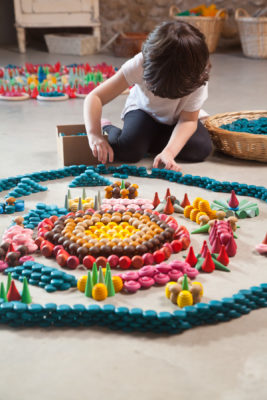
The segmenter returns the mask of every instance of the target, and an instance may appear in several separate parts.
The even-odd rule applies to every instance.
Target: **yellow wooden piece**
[[[108,295],[108,291],[106,285],[102,283],[97,283],[93,288],[92,293],[92,297],[97,301],[101,301],[106,299]]]
[[[199,197],[198,197],[196,198],[195,198],[192,204],[192,205],[195,209],[199,209],[199,205],[200,201],[203,201],[203,199]]]
[[[207,200],[203,200],[199,202],[199,210],[203,212],[206,212],[208,214],[211,210],[209,202]]]
[[[121,291],[123,287],[123,283],[122,279],[118,276],[112,276],[112,280],[115,292],[117,293]]]
[[[196,216],[196,221],[199,225],[201,222],[201,221],[200,217],[203,216],[207,216],[207,214],[205,212],[199,211]]]
[[[85,276],[87,275],[83,276],[80,278],[79,279],[77,283],[77,287],[79,291],[84,292],[85,292],[85,288],[87,281],[87,276]]]
[[[177,303],[180,308],[184,308],[182,307],[193,305],[193,299],[192,295],[189,291],[185,290],[182,290],[179,294],[177,299]]]
[[[207,212],[208,215],[211,220],[216,219],[217,219],[217,211],[215,210],[209,210],[211,211]]]
[[[170,297],[171,293],[169,289],[171,285],[176,284],[178,283],[174,281],[171,281],[167,283],[165,287],[165,294],[168,299],[170,299]]]
[[[185,207],[184,210],[184,215],[186,218],[190,218],[190,214],[193,209],[193,206],[191,205],[189,205]]]
[[[190,219],[195,222],[196,222],[196,218],[198,213],[199,213],[199,210],[197,209],[193,209],[192,211],[191,209],[190,215]]]
[[[202,298],[204,291],[204,289],[202,283],[195,281],[191,283],[193,284],[191,285],[197,285],[201,287],[201,290],[200,295]]]

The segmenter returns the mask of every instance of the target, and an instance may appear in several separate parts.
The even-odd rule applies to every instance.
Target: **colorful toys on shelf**
[[[176,14],[178,16],[194,16],[211,17],[215,17],[218,11],[219,11],[214,3],[208,6],[204,4],[201,5],[188,10],[182,11]]]
[[[64,291],[76,286],[77,280],[74,276],[66,273],[55,268],[46,266],[42,264],[32,261],[25,261],[21,266],[17,266],[8,268],[3,272],[6,274],[11,274],[12,279],[17,279],[23,283],[25,276],[27,279],[29,284],[42,288],[48,292]]]
[[[193,202],[192,205],[186,205],[184,208],[184,216],[199,224],[207,224],[209,220],[218,219],[222,219],[226,216],[225,212],[212,210],[208,201],[203,199],[199,197],[196,197]]]
[[[24,211],[24,200],[17,200],[13,197],[9,197],[5,199],[5,202],[0,202],[0,214],[12,214],[16,212],[19,212]]]
[[[234,190],[232,190],[230,199],[229,199],[227,203],[225,200],[214,200],[210,207],[214,210],[224,211],[227,217],[234,216],[235,216],[240,219],[246,218],[250,218],[255,217],[259,215],[259,209],[257,204],[249,200],[245,199],[243,199],[239,202],[237,198]]]
[[[135,199],[138,195],[138,185],[136,184],[131,184],[130,182],[126,182],[122,181],[118,181],[106,187],[105,188],[105,198],[109,199],[113,198],[118,199]]]
[[[151,265],[147,265],[143,267],[138,271],[128,271],[119,275],[124,283],[123,287],[126,292],[130,293],[134,293],[140,289],[147,289],[151,287],[151,286],[164,285],[168,282],[176,280],[176,281],[186,273],[192,280],[198,275],[198,271],[190,266],[186,261],[175,260],[168,264],[164,262],[160,263],[155,266]]]
[[[265,237],[262,243],[258,244],[255,248],[258,253],[263,255],[267,255],[267,232],[265,236]]]
[[[191,282],[190,278],[188,278],[187,274],[182,275],[177,281],[178,282],[172,281],[166,284],[165,290],[165,294],[168,299],[170,299],[173,304],[177,305],[181,308],[195,304],[200,302],[203,295],[203,285],[199,282]]]

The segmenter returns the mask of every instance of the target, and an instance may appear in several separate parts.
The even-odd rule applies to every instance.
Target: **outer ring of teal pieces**
[[[224,298],[220,301],[213,300],[208,303],[200,303],[170,312],[157,312],[153,310],[143,310],[139,308],[116,307],[112,305],[105,305],[101,307],[97,305],[90,305],[86,306],[79,304],[73,306],[50,303],[43,306],[39,304],[28,305],[18,302],[10,302],[6,303],[0,298],[0,323],[9,325],[13,327],[35,327],[55,327],[104,326],[114,330],[121,330],[125,332],[132,332],[137,331],[141,332],[166,333],[171,334],[180,333],[195,326],[228,321],[246,314],[255,309],[267,307],[267,283],[263,283],[259,286],[254,286],[246,290],[242,290],[228,298]],[[108,174],[119,173],[150,178],[158,178],[191,186],[195,186],[218,192],[230,192],[234,189],[237,194],[258,198],[267,202],[267,188],[233,182],[222,182],[206,177],[187,175],[182,176],[180,172],[171,171],[163,169],[152,169],[152,173],[148,173],[145,167],[129,166],[125,164],[119,167],[100,165],[93,167],[88,167],[99,174]],[[57,170],[39,172],[0,180],[0,191],[7,190],[17,185],[23,177],[30,177],[38,182],[53,179],[58,179],[68,176],[78,176],[88,168],[84,165],[67,167]],[[63,211],[56,206],[48,206],[39,202],[42,211],[40,215],[37,213],[35,221],[30,222],[31,227],[35,227],[43,214],[49,215],[48,210],[51,212],[55,211],[62,215]]]

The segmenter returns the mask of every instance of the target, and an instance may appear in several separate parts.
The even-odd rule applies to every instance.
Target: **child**
[[[94,155],[101,163],[112,162],[114,158],[127,162],[136,162],[143,158],[147,153],[157,154],[152,165],[156,168],[162,164],[168,169],[179,171],[180,167],[175,161],[176,157],[181,160],[193,162],[203,161],[210,153],[212,149],[210,137],[208,132],[198,119],[200,109],[207,97],[207,83],[209,76],[209,54],[203,34],[199,30],[184,22],[173,21],[162,23],[154,29],[144,44],[142,52],[126,62],[115,75],[93,90],[86,98],[84,104],[84,118],[90,146]],[[108,123],[101,126],[102,107],[120,94],[127,88],[134,85],[127,99],[122,115],[124,123],[122,130]],[[108,135],[108,143],[104,138],[102,134],[102,127]]]

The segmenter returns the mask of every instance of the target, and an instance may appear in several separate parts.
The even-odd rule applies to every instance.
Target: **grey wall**
[[[16,42],[16,32],[14,26],[14,22],[15,20],[14,15],[13,0],[0,0],[0,45],[15,44]]]

